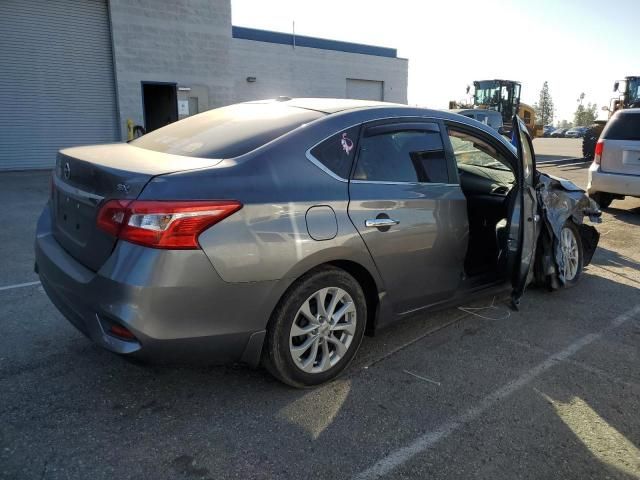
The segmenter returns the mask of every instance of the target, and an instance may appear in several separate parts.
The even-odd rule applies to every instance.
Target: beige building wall
[[[383,82],[383,101],[407,103],[408,60],[403,59],[328,50],[255,41],[233,38],[231,44],[231,69],[233,81],[233,101],[242,101],[280,96],[301,97],[347,97],[347,79],[371,80]],[[254,77],[256,82],[248,82],[246,77]]]

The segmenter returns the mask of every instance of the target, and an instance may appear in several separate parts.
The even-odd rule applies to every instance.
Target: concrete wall
[[[109,6],[120,126],[122,138],[126,140],[126,120],[130,118],[138,125],[144,125],[142,90],[141,81],[177,83],[178,87],[190,87],[191,92],[178,92],[179,101],[197,95],[200,111],[237,102],[285,95],[289,96],[346,97],[346,78],[384,81],[384,101],[407,103],[407,60],[394,58],[302,47],[232,38],[230,0],[109,0]],[[255,84],[245,81],[248,76],[256,77]]]
[[[234,38],[231,42],[231,71],[233,79],[233,99],[238,102],[255,99],[270,98],[281,95],[295,97],[346,97],[346,78],[384,81],[384,100],[390,102],[407,103],[408,60],[404,59],[373,56],[360,54],[301,47]],[[252,84],[246,81],[246,77],[255,77],[256,81]]]
[[[119,124],[122,130],[123,139],[126,138],[126,119],[131,118],[136,124],[144,125],[141,81],[174,82],[180,86],[205,88],[209,91],[205,98],[206,106],[200,98],[200,109],[203,110],[232,103],[234,99],[230,71],[231,35],[231,6],[229,0],[109,0],[119,114]]]

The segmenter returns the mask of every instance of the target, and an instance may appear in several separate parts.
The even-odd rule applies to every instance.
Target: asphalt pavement
[[[36,218],[49,193],[47,173],[0,173],[0,199],[4,209],[0,247],[0,479],[265,479],[398,478],[425,479],[547,479],[640,479],[640,252],[640,200],[614,201],[598,227],[602,239],[593,260],[576,288],[551,293],[533,289],[527,290],[519,312],[510,311],[500,299],[487,298],[466,306],[412,318],[364,341],[354,364],[340,380],[313,390],[293,390],[272,379],[266,372],[238,366],[216,367],[195,366],[163,367],[134,364],[96,347],[68,324],[49,302],[33,273],[32,242]],[[587,163],[555,161],[541,168],[585,186]],[[556,155],[572,159],[570,150]]]
[[[582,160],[582,144],[583,140],[580,138],[576,139],[570,138],[536,138],[533,142],[538,162],[544,164],[549,162],[553,163],[564,162],[571,160]]]

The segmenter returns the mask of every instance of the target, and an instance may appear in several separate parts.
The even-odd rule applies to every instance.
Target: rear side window
[[[613,116],[610,121],[606,125],[602,134],[602,139],[615,140],[640,140],[640,113],[620,113]]]
[[[362,138],[354,178],[354,180],[400,182],[441,183],[448,183],[448,172],[446,159],[440,134],[436,131],[396,131]]]
[[[279,137],[304,124],[322,117],[324,113],[292,107],[278,103],[244,103],[211,110],[171,124],[147,134],[131,142],[133,146],[155,151],[185,156],[209,158],[233,158],[249,152]]]
[[[359,134],[360,127],[356,126],[342,131],[319,144],[310,151],[312,156],[334,174],[344,179],[348,178],[355,155],[356,151],[356,144]]]

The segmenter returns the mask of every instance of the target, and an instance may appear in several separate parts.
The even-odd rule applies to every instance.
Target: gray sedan
[[[550,287],[573,286],[597,245],[597,231],[581,222],[583,215],[597,216],[597,209],[575,185],[537,173],[532,143],[522,122],[514,118],[513,146],[493,129],[462,115],[390,104],[330,99],[280,99],[234,105],[209,111],[161,128],[129,143],[71,148],[59,152],[49,200],[38,222],[36,244],[36,268],[48,296],[70,322],[94,342],[116,353],[162,361],[202,358],[212,361],[263,364],[280,380],[297,387],[320,384],[340,374],[354,357],[364,335],[418,312],[469,301],[471,297],[509,288],[514,309],[532,277]]]

